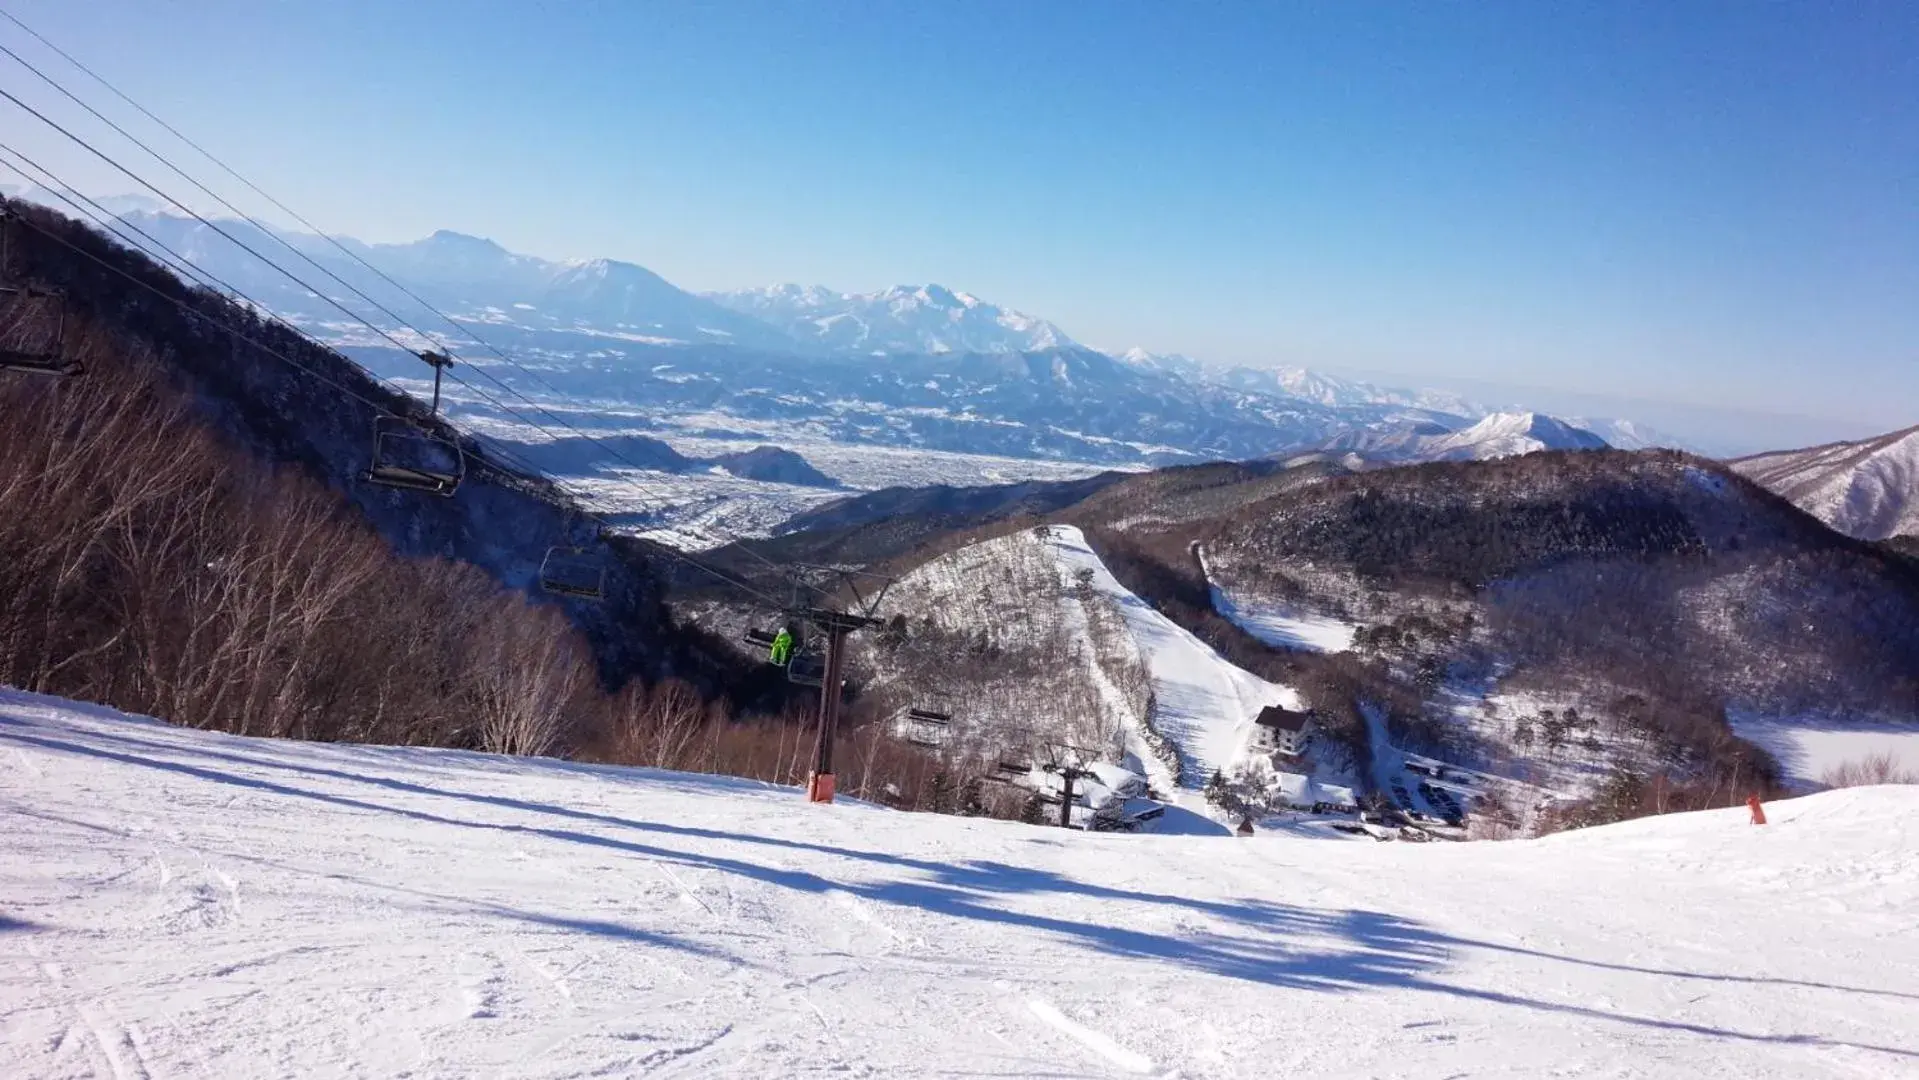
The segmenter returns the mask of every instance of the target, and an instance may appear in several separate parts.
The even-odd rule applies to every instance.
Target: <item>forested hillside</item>
[[[173,275],[88,229],[34,207],[11,206],[6,281],[59,292],[59,304],[9,302],[0,315],[10,345],[56,350],[81,370],[65,378],[0,372],[0,683],[102,703],[202,728],[300,738],[450,746],[526,754],[548,753],[793,780],[803,778],[805,695],[691,627],[675,625],[663,602],[663,550],[619,537],[604,538],[552,484],[512,468],[335,354]],[[361,483],[376,414],[406,415],[462,445],[467,479],[450,499]],[[604,602],[565,600],[538,589],[537,574],[547,547],[566,543],[599,552],[607,571]],[[894,787],[908,806],[916,797],[910,777]]]
[[[160,378],[192,403],[191,416],[211,425],[237,451],[266,465],[290,468],[341,495],[401,555],[449,558],[474,565],[508,588],[527,591],[550,544],[593,544],[595,530],[554,486],[491,458],[485,447],[425,415],[424,405],[367,376],[344,358],[203,288],[190,287],[151,260],[55,213],[26,204],[11,203],[10,276],[62,291],[71,341],[90,340],[109,368],[123,355],[146,355]],[[607,604],[570,606],[567,614],[588,636],[603,681],[615,686],[631,675],[684,677],[720,684],[709,651],[670,631],[657,579],[657,556],[641,547],[628,546],[626,557],[612,560]],[[470,463],[468,480],[453,499],[440,499],[354,482],[368,463],[376,417],[383,413],[409,417],[460,443]],[[128,456],[128,470],[153,465]]]
[[[1182,527],[1130,529],[1125,544],[1150,554],[1160,573],[1239,611],[1273,609],[1330,616],[1357,628],[1344,666],[1364,674],[1398,744],[1611,800],[1608,814],[1633,812],[1642,801],[1724,800],[1741,788],[1769,784],[1775,767],[1764,753],[1734,737],[1733,715],[1898,720],[1919,716],[1919,575],[1908,561],[1839,534],[1721,466],[1688,455],[1657,451],[1540,454],[1494,462],[1433,464],[1344,476],[1248,499],[1230,513]],[[1671,785],[1690,794],[1653,796]]]
[[[1559,811],[1570,817],[1706,804],[1773,783],[1776,763],[1734,734],[1732,716],[1838,718],[1854,724],[1919,717],[1919,564],[1898,549],[1849,539],[1718,464],[1672,451],[1589,451],[1352,472],[1328,462],[1219,464],[1169,469],[1112,480],[1066,508],[1003,520],[896,519],[780,538],[903,572],[979,541],[1049,519],[1080,525],[1114,576],[1248,672],[1297,688],[1318,714],[1321,728],[1366,768],[1369,709],[1383,718],[1386,735],[1402,747],[1496,770],[1556,792],[1583,792],[1605,806]],[[1341,625],[1347,646],[1321,650],[1264,643],[1243,620],[1264,610]]]

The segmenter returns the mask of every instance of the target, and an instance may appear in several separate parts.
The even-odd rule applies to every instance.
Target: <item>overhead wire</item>
[[[9,218],[171,304],[190,317],[208,323],[376,411],[380,415],[395,416],[391,409],[271,346],[246,335],[119,267],[80,247],[20,214]],[[137,248],[144,248],[113,227],[116,219],[95,201],[81,194],[59,176],[10,147],[0,144],[0,148],[33,168],[31,173],[8,161],[6,165],[30,183],[44,185],[49,179],[58,188],[75,193],[94,208],[90,209],[52,187],[46,189],[80,215],[93,221],[102,231]],[[672,557],[777,608],[783,603],[756,587],[666,544],[656,546]],[[333,351],[304,331],[267,311],[263,306],[209,272],[195,268],[207,281],[213,282],[212,292],[226,291],[259,309],[268,320],[289,330],[315,346]],[[538,468],[501,451],[496,445],[489,447],[489,454],[517,467],[526,475],[543,477],[561,491],[578,500],[581,496]],[[130,224],[121,222],[184,263],[184,257]],[[388,381],[347,358],[342,358],[356,370],[374,381]],[[577,512],[610,528],[612,524],[592,510],[580,506]]]
[[[435,337],[420,328],[384,304],[370,296],[360,288],[318,262],[294,245],[272,228],[233,204],[233,203],[208,187],[166,156],[135,135],[77,95],[60,82],[4,44],[0,42],[0,53],[10,58],[70,101],[77,105],[119,135],[160,163],[204,195],[216,202],[226,210],[247,223],[262,235],[270,239],[320,273],[330,279],[379,312],[385,315],[395,323],[415,334],[424,341],[440,344]],[[353,317],[364,325],[383,336],[397,348],[409,353],[414,351],[384,332],[359,313],[351,312],[333,298],[321,296],[336,307]],[[385,280],[406,292],[417,302],[431,310],[431,307],[389,277],[350,251],[328,235],[325,239]],[[196,214],[194,216],[204,225],[215,230],[239,247],[263,261],[267,261],[264,256],[204,218]],[[127,169],[121,168],[121,171],[147,186],[149,190],[187,213],[194,213],[181,203],[155,188]],[[457,375],[452,375],[454,381],[485,398],[485,394]],[[288,275],[291,280],[317,295],[321,295],[318,290],[297,278]],[[32,33],[20,20],[9,15],[10,20]],[[494,379],[497,384],[511,392],[511,388],[504,383]],[[43,115],[40,119],[59,130],[58,126],[53,124]],[[135,229],[150,240],[154,239],[143,230],[139,230],[136,225]],[[508,411],[510,415],[514,415],[523,422],[528,422],[525,417]],[[285,209],[284,205],[268,196],[269,200]],[[505,409],[500,403],[487,398],[495,406]],[[11,95],[6,95],[18,105],[19,101]],[[250,183],[248,186],[257,192],[259,189]],[[36,34],[34,36],[45,43],[45,39]],[[228,172],[238,177],[238,174],[229,168]],[[549,411],[542,409],[549,417],[554,415]],[[75,137],[63,130],[61,134],[66,134],[71,138]],[[150,116],[153,114],[142,109],[145,114]],[[457,326],[451,319],[446,320],[451,324]],[[207,155],[217,164],[221,163]],[[525,401],[524,395],[519,395]],[[203,154],[208,153],[202,149]],[[275,269],[281,269],[276,265]],[[528,404],[534,404],[529,400]],[[245,182],[243,177],[239,178]]]
[[[55,232],[46,229],[24,216],[17,215],[10,219],[176,307],[184,314],[232,334],[238,340],[293,367],[319,382],[385,415],[394,415],[386,406],[333,379],[270,345],[252,338],[218,322],[203,312],[91,252],[85,250]],[[657,546],[671,557],[702,571],[722,582],[757,598],[776,608],[783,606],[783,602],[758,588],[681,551],[664,544]],[[607,524],[604,517],[589,509],[579,508],[581,516]],[[532,466],[521,464],[531,475],[544,475]],[[84,214],[83,208],[61,196],[71,207]],[[32,176],[20,172],[24,178],[34,183]],[[558,487],[565,488],[548,477]]]
[[[143,250],[168,268],[188,278],[196,285],[224,295],[235,302],[242,302],[261,317],[305,338],[305,332],[235,286],[194,262],[134,223],[118,216],[62,179],[53,171],[14,147],[0,141],[0,151],[17,160],[8,165],[31,183],[41,186],[78,213],[94,221],[103,231],[131,247]],[[404,393],[403,387],[356,364],[369,378],[383,382]],[[142,238],[136,241],[126,234],[129,230]],[[88,205],[82,206],[75,202],[76,197]]]
[[[27,169],[9,160],[8,165],[30,182],[44,186],[51,183],[47,190],[81,215],[91,220],[107,234],[158,259],[167,268],[186,277],[195,284],[226,296],[230,301],[243,302],[265,319],[320,347],[325,347],[300,328],[273,312],[269,307],[213,273],[198,265],[137,225],[113,214],[95,200],[81,192],[52,171],[16,148],[0,142],[0,150],[26,165]],[[394,380],[347,359],[349,364],[373,381],[384,384],[404,395],[408,392]],[[384,405],[376,405],[382,415],[398,416]],[[145,244],[126,235],[128,231],[137,234]],[[76,197],[88,205],[83,206],[74,201]],[[276,352],[281,359],[292,360]],[[359,398],[371,405],[370,399]]]
[[[286,363],[334,389],[372,408],[390,414],[384,405],[321,373],[269,345],[242,334],[228,326],[219,326],[213,318],[149,283],[141,280],[124,269],[76,245],[54,232],[43,228],[25,216],[15,215],[8,220],[26,227],[43,237],[92,262],[180,309],[184,314],[233,334],[239,340]],[[69,205],[80,211],[78,206],[67,199]],[[19,174],[32,181],[24,172]]]
[[[170,125],[11,14],[0,9],[0,14],[107,88],[116,95],[264,198],[304,224],[350,258],[403,293],[461,333],[555,393],[560,393],[543,379],[463,324],[447,315],[331,237],[316,228],[312,224]],[[425,332],[289,243],[277,233],[208,188],[172,161],[107,117],[50,76],[1,43],[0,50],[66,97],[191,184],[316,269],[425,341],[438,343],[442,340]],[[329,303],[400,350],[411,355],[413,351],[382,328],[277,263],[147,180],[142,176],[5,89],[0,89],[0,95],[156,195],[260,261],[265,263],[298,286]],[[599,438],[579,428],[523,394],[481,367],[476,365],[475,370],[509,393],[537,409],[563,427],[604,450],[616,460],[637,471],[645,468]],[[778,571],[784,569],[751,548],[709,526],[681,524],[678,529],[710,544],[729,543],[771,569]],[[189,277],[204,277],[236,295],[245,297],[252,306],[265,312],[270,309],[192,263],[136,226],[126,223],[150,243],[168,253],[185,268]],[[518,420],[549,438],[559,438],[552,431],[456,374],[453,378],[455,382],[504,414]],[[494,455],[536,475],[544,475],[544,471],[523,461],[513,461],[518,456],[501,448],[498,438],[490,438],[488,442]],[[619,483],[642,494],[641,507],[650,511],[649,498],[658,499],[657,493],[630,475],[617,478]],[[564,492],[568,488],[555,477],[547,478]],[[105,228],[113,229],[106,221],[88,213]],[[568,492],[576,498],[583,497],[577,492]]]
[[[354,311],[297,275],[290,272],[273,260],[237,238],[230,233],[147,180],[142,176],[86,140],[52,119],[39,110],[28,104],[4,88],[0,88],[0,96],[32,115],[43,123],[137,183],[159,198],[193,218],[201,224],[227,240],[259,261],[264,263],[307,292],[325,301],[350,318],[364,326],[402,352],[409,355],[418,355],[412,349],[384,329],[374,324],[359,313]],[[486,391],[455,375],[453,380],[500,411],[521,421],[538,430],[543,430],[537,422],[531,420],[511,407],[506,405]],[[270,230],[260,227],[265,234],[272,237],[297,254],[301,254]],[[352,286],[317,264],[312,264],[337,281],[351,290]],[[428,342],[434,342],[433,338],[416,328],[408,326],[416,334]],[[170,252],[171,250],[136,227],[142,236],[146,236],[152,242]],[[249,298],[249,302],[265,310],[265,306]],[[56,88],[71,97],[72,95],[56,83]],[[26,64],[44,79],[48,77]],[[8,54],[18,60],[17,54],[13,54],[10,50],[5,50]],[[532,467],[531,472],[538,474],[543,471]],[[224,286],[230,291],[239,292],[231,286]],[[509,457],[507,453],[501,452],[496,456]],[[108,120],[107,122],[117,130],[122,130]],[[194,182],[196,187],[202,186],[189,178],[189,182]],[[169,164],[177,173],[181,170]],[[405,323],[394,314],[395,320]],[[174,253],[176,259],[183,258]],[[136,144],[144,146],[135,139]],[[90,113],[95,111],[88,107]],[[500,449],[496,446],[496,451]],[[516,464],[526,464],[522,462]]]
[[[463,323],[445,313],[256,184],[10,12],[0,9],[0,15],[250,190],[455,330],[558,396],[563,392]],[[243,211],[1,42],[0,51],[203,193],[314,268],[424,340],[444,344],[443,340],[422,330],[300,250],[269,227]],[[592,443],[629,468],[644,471],[645,467],[627,457],[612,445],[583,430],[479,366],[474,370],[572,433]],[[727,542],[770,569],[783,569],[740,540],[707,528],[702,540]],[[282,273],[407,352],[412,352],[373,324],[275,265]],[[196,213],[134,176],[135,180],[261,260],[265,258]],[[622,478],[629,487],[661,500],[663,511],[671,502],[631,476]],[[553,433],[509,410],[504,411],[553,439]],[[453,374],[453,381],[470,390],[479,391],[463,378]],[[73,137],[41,115],[42,121]]]

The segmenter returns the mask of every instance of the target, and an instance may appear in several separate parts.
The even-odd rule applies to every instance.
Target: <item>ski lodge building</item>
[[[1254,745],[1259,751],[1294,756],[1301,752],[1312,726],[1312,719],[1309,712],[1289,710],[1279,705],[1269,705],[1262,710],[1256,719]]]

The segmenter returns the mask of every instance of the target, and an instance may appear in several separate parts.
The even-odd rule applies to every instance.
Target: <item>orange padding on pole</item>
[[[834,801],[835,783],[834,775],[830,773],[811,773],[809,777],[807,789],[808,802],[829,803]]]
[[[1766,825],[1767,821],[1759,795],[1755,793],[1748,797],[1747,804],[1751,813],[1751,825]]]

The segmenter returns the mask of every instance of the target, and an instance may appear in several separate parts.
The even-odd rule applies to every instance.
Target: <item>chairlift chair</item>
[[[796,646],[786,668],[788,680],[797,685],[813,687],[823,687],[825,680],[827,663],[824,653],[816,646]]]
[[[777,632],[756,628],[748,628],[743,635],[745,641],[750,644],[769,653],[777,641]]]
[[[453,495],[464,478],[465,470],[464,454],[456,444],[405,418],[384,416],[376,419],[372,462],[361,478],[371,483],[446,497]]]
[[[935,748],[945,745],[950,731],[951,715],[943,710],[920,707],[908,708],[905,715],[904,734],[906,741],[917,746]]]
[[[362,478],[369,482],[448,497],[455,493],[465,474],[464,454],[455,442],[432,432],[429,428],[402,417],[383,416],[376,418],[372,462]],[[429,419],[438,418],[444,371],[455,364],[452,356],[429,350],[415,355],[433,369],[434,377]]]
[[[541,589],[551,593],[581,600],[599,601],[605,598],[606,565],[600,557],[587,549],[574,546],[557,546],[549,549],[544,557],[540,572]]]
[[[63,346],[65,307],[60,292],[27,284],[26,286],[0,288],[0,296],[7,299],[6,309],[11,317],[0,323],[0,370],[31,374],[59,376],[79,374],[81,365],[65,355]],[[52,304],[53,326],[51,334],[32,335],[27,329],[37,309],[43,310],[47,301]]]

